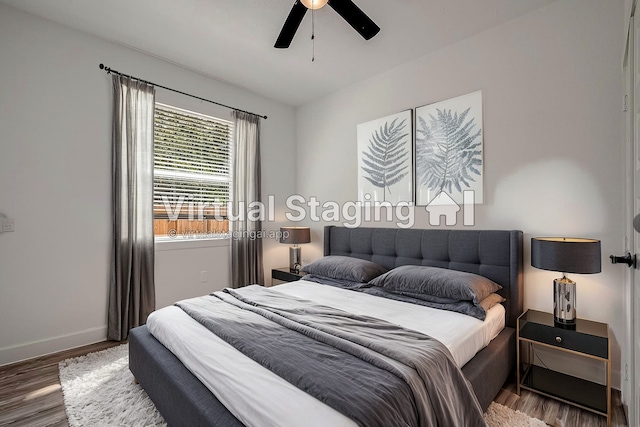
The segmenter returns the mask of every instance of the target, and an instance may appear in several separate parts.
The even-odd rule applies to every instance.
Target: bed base
[[[129,367],[134,376],[152,399],[158,409],[170,426],[204,426],[227,427],[243,426],[213,394],[167,349],[151,335],[146,326],[141,326],[130,331],[129,340]],[[484,412],[498,393],[515,366],[515,329],[506,327],[493,341],[462,368],[462,372],[472,385]]]
[[[244,426],[215,397],[169,350],[151,335],[146,326],[142,326],[131,330],[128,340],[129,344],[129,368],[138,382],[145,390],[167,422],[171,426],[191,426],[195,427],[214,426]]]
[[[523,235],[521,231],[489,230],[436,230],[368,228],[351,228],[326,226],[324,236],[324,255],[341,255],[371,260],[388,268],[409,264],[433,266],[475,273],[489,278],[502,286],[500,294],[508,300],[504,304],[506,311],[506,328],[492,341],[462,368],[462,372],[470,382],[483,410],[487,408],[515,368],[516,339],[515,334],[516,320],[523,310]],[[222,427],[242,425],[212,393],[167,349],[148,332],[146,325],[129,331],[130,369],[139,382],[149,395],[160,412],[171,426],[213,426]]]

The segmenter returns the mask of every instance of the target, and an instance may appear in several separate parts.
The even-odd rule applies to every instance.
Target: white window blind
[[[228,121],[156,103],[154,136],[155,140],[154,171],[154,218],[159,219],[166,219],[178,213],[180,219],[187,219],[189,207],[197,213],[200,206],[204,207],[204,215],[221,214],[226,217],[226,207],[229,197],[231,174],[230,158],[233,124]],[[166,210],[166,202],[170,203],[170,210]]]

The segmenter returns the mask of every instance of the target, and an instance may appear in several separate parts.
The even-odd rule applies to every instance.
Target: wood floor
[[[606,427],[606,418],[593,413],[525,390],[521,390],[521,396],[516,395],[516,381],[514,379],[507,382],[494,401],[510,408],[524,413],[534,418],[540,419],[550,426],[557,427]],[[611,427],[626,427],[627,423],[621,401],[620,391],[612,389],[612,401],[613,413]]]
[[[58,362],[70,358],[105,349],[120,344],[111,342],[104,342],[26,361],[0,368],[0,426],[23,426],[27,427],[68,426],[58,374]],[[521,397],[515,394],[515,381],[509,381],[496,398],[496,402],[544,421],[551,426],[560,427],[607,427],[604,417],[588,412],[524,390]],[[620,427],[627,426],[618,391],[614,391],[612,427]]]
[[[119,344],[114,342],[103,342],[14,364],[0,367],[0,426],[23,426],[28,427],[61,426],[68,426],[58,372],[58,363],[63,360],[112,347]]]

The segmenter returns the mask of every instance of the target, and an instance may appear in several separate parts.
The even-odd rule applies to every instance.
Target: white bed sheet
[[[354,422],[332,408],[297,388],[238,351],[197,322],[176,306],[169,306],[150,314],[147,325],[151,334],[173,353],[230,411],[234,416],[247,426],[355,426]],[[406,303],[301,280],[277,286],[273,290],[354,313],[375,317],[424,333],[442,342],[451,352],[457,364],[461,367],[498,335],[505,325],[505,309],[500,303],[490,310],[484,322],[466,315]]]

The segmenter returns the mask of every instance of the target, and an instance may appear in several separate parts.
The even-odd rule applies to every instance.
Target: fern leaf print
[[[400,197],[406,201],[411,201],[412,154],[411,149],[411,113],[409,110],[404,116],[401,114],[378,120],[373,124],[369,123],[361,126],[369,125],[365,133],[359,125],[358,129],[359,165],[360,186],[364,183],[369,184],[375,189],[380,189],[381,201],[400,201],[395,196],[397,186],[399,191],[408,187]],[[360,189],[361,195],[364,190]]]
[[[418,109],[416,113],[416,184],[419,194],[429,194],[429,199],[444,191],[455,201],[461,200],[463,191],[470,190],[480,194],[480,199],[476,196],[476,201],[481,202],[482,190],[483,144],[482,138],[481,91]],[[465,97],[479,97],[479,102],[475,102],[475,108],[467,106],[473,102]],[[417,200],[418,204],[424,204],[425,200]]]

